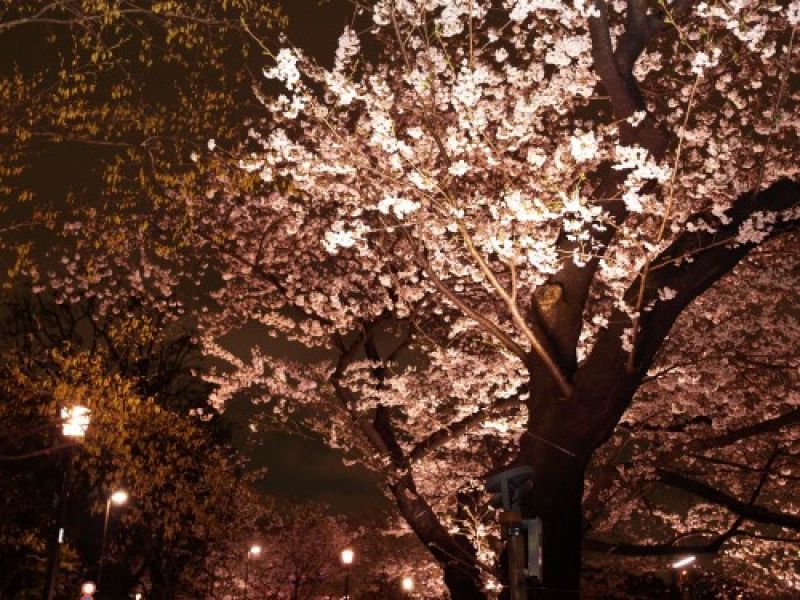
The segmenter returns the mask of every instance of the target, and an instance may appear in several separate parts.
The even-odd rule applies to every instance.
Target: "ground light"
[[[683,567],[687,566],[692,563],[696,560],[696,556],[690,555],[685,557],[678,560],[672,564],[672,568],[677,569],[683,568]]]

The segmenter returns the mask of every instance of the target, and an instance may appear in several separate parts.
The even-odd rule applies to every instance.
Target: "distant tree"
[[[355,526],[342,517],[332,515],[326,507],[307,502],[276,501],[272,506],[272,520],[258,525],[248,540],[240,540],[238,544],[211,560],[217,575],[217,583],[212,597],[223,597],[225,592],[242,585],[246,575],[251,597],[281,600],[307,600],[339,597],[343,594],[346,574],[340,558],[341,550],[352,548],[356,556],[348,575],[353,598],[364,599],[372,598],[385,600],[403,597],[401,582],[403,576],[410,576],[415,580],[418,598],[441,598],[445,592],[438,567],[418,541],[405,530],[388,531],[386,527],[376,527],[376,521],[387,523],[385,514],[368,524]],[[258,556],[247,555],[252,544],[258,544],[262,550]]]

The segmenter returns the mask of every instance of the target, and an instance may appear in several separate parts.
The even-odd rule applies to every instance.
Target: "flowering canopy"
[[[282,93],[260,92],[269,111],[263,122],[252,122],[242,148],[222,149],[211,139],[207,159],[217,167],[203,194],[186,194],[186,213],[174,226],[189,226],[194,252],[206,252],[222,275],[205,322],[205,348],[233,368],[214,375],[219,403],[246,389],[257,389],[281,421],[302,405],[299,419],[385,476],[387,486],[411,525],[446,569],[491,573],[495,547],[476,492],[486,471],[506,462],[518,451],[537,467],[537,485],[573,478],[562,488],[580,500],[585,463],[610,436],[640,386],[655,373],[624,420],[637,441],[636,477],[686,490],[717,504],[716,512],[699,508],[680,525],[674,516],[643,536],[662,541],[662,555],[677,549],[668,534],[706,518],[719,525],[720,507],[745,520],[795,528],[792,506],[783,503],[778,520],[757,520],[756,501],[770,486],[760,485],[750,503],[735,499],[744,482],[713,498],[670,467],[678,449],[655,455],[652,437],[677,428],[693,439],[712,430],[714,435],[797,412],[797,393],[777,394],[796,385],[796,370],[742,384],[753,368],[729,369],[731,356],[796,361],[797,314],[784,312],[795,296],[796,255],[779,242],[734,273],[729,296],[691,306],[676,334],[662,346],[679,314],[761,242],[798,226],[797,141],[800,94],[790,86],[797,73],[795,32],[800,18],[800,4],[739,0],[733,3],[551,2],[544,0],[382,0],[365,9],[341,37],[332,69],[323,69],[294,47],[280,49],[263,73]],[[249,360],[227,349],[222,336],[255,323],[266,336],[315,350],[304,354],[253,348]],[[778,334],[766,348],[755,333],[740,337],[724,315],[737,309]],[[545,518],[545,557],[561,515],[557,492],[531,507]],[[764,479],[777,467],[794,477],[793,446],[777,442]],[[155,260],[143,276],[170,288],[176,269]],[[638,534],[634,503],[597,529],[608,532],[625,519]],[[622,441],[617,436],[600,454],[616,472]],[[615,497],[600,475],[587,492],[587,500]],[[744,387],[769,393],[754,415]],[[567,539],[581,539],[581,521],[572,514]],[[724,360],[707,373],[709,351]],[[224,169],[232,151],[238,172]],[[776,272],[784,278],[774,287],[765,285]],[[183,273],[196,275],[197,265],[184,264]],[[738,519],[723,543],[739,533]],[[690,362],[678,368],[676,353]],[[713,393],[714,417],[706,414]]]

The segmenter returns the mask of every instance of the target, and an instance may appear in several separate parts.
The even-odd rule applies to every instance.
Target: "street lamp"
[[[124,504],[128,501],[129,497],[128,493],[124,490],[117,490],[110,495],[107,500],[105,514],[98,570],[97,585],[99,586],[101,582],[104,563],[104,558],[110,513],[112,504],[120,506]]]
[[[677,586],[681,598],[688,597],[688,591],[685,585],[686,581],[685,580],[687,573],[686,568],[697,560],[695,555],[688,555],[674,562],[671,566],[678,573],[673,575],[673,581]]]
[[[344,591],[344,600],[350,600],[349,589],[350,566],[351,566],[354,560],[354,551],[350,548],[346,548],[341,551],[340,559],[345,568],[346,573]]]
[[[87,580],[81,587],[82,600],[85,598],[92,598],[94,594],[97,590],[96,585],[92,582]]]
[[[262,552],[262,547],[258,544],[252,544],[248,550],[247,555],[247,559],[245,563],[244,591],[244,600],[247,600],[248,592],[249,564],[250,558],[256,559],[260,557]]]
[[[414,580],[409,576],[404,576],[401,582],[401,586],[404,592],[409,595],[413,592],[414,588]]]
[[[90,423],[90,415],[91,411],[87,407],[76,405],[72,407],[62,407],[61,411],[62,427],[62,433],[65,437],[76,438],[83,438]]]
[[[52,600],[54,597],[60,562],[61,545],[64,541],[65,533],[65,526],[68,504],[68,495],[71,484],[71,459],[68,447],[63,457],[63,474],[62,485],[59,497],[54,534],[50,541],[50,546],[47,569],[45,599]],[[84,437],[90,423],[91,410],[78,404],[71,407],[62,407],[60,411],[62,437],[78,441]]]

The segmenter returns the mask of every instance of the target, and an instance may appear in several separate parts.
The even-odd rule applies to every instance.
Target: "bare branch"
[[[659,469],[658,473],[661,483],[679,489],[686,491],[704,499],[724,507],[747,520],[791,528],[800,531],[800,515],[772,511],[764,507],[746,503],[722,491],[712,487],[705,483],[690,478],[680,473],[664,469]]]

